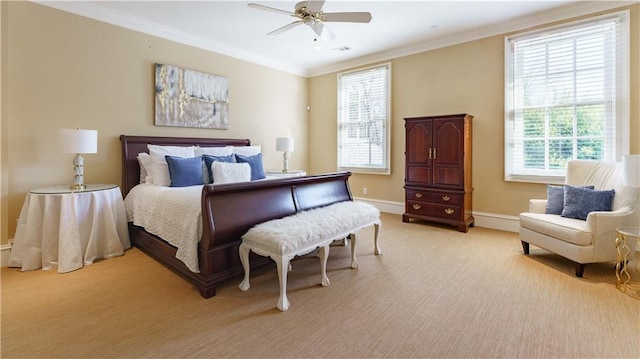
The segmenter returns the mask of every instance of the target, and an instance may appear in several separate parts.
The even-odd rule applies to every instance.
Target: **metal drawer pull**
[[[447,208],[444,210],[446,214],[450,215],[454,213],[454,209],[448,208]]]
[[[421,208],[421,205],[417,204],[413,204],[413,208],[417,210]]]
[[[420,193],[415,193],[415,197],[418,198],[422,198],[423,195]]]
[[[451,198],[448,196],[446,195],[442,197],[442,200],[445,201],[445,202],[450,200]]]

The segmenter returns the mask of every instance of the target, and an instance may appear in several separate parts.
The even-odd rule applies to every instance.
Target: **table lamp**
[[[85,189],[83,174],[83,159],[82,154],[97,153],[97,130],[70,129],[60,129],[60,139],[64,154],[65,153],[74,153],[76,154],[73,160],[74,174],[74,183],[69,187],[73,190],[81,191]]]
[[[294,151],[294,139],[290,137],[281,137],[276,139],[276,151],[283,151],[283,173],[289,173],[288,161],[289,159],[289,153]]]

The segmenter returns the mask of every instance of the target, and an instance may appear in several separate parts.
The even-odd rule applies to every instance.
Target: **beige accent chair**
[[[573,160],[568,163],[565,184],[575,186],[584,186],[593,185],[596,190],[615,190],[611,212],[600,211],[589,213],[586,220],[567,218],[554,214],[545,214],[547,200],[531,199],[529,205],[529,212],[520,214],[520,226],[519,233],[525,255],[529,255],[529,245],[531,244],[562,256],[576,262],[576,277],[582,277],[585,265],[591,263],[617,261],[617,251],[615,246],[616,228],[621,227],[640,227],[640,188],[623,186],[622,181],[623,176],[621,163],[579,160]],[[629,243],[632,254],[635,248],[635,243]]]

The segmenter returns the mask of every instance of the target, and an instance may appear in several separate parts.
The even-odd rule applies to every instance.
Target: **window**
[[[566,171],[567,161],[574,159],[620,161],[621,155],[629,151],[629,43],[628,12],[622,12],[505,38],[505,180],[548,183],[561,181]]]
[[[390,174],[389,157],[390,79],[390,63],[384,65],[338,74],[338,169],[356,172]]]

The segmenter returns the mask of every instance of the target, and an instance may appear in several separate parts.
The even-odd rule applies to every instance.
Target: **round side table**
[[[621,227],[616,229],[617,233],[617,237],[615,242],[618,255],[618,259],[616,265],[616,288],[622,292],[637,299],[640,299],[640,283],[638,282],[631,281],[631,276],[628,272],[627,268],[628,262],[628,257],[630,253],[630,249],[627,242],[627,237],[640,238],[640,227]]]

